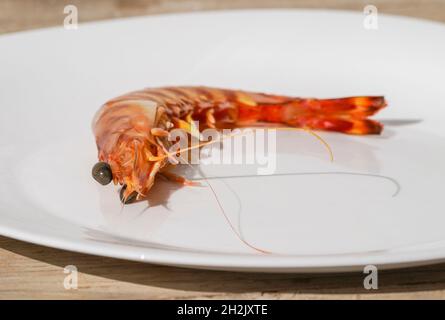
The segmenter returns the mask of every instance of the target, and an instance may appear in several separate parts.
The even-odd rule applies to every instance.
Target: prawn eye
[[[92,170],[92,175],[94,179],[98,182],[103,185],[106,185],[108,184],[113,180],[111,168],[109,164],[104,162],[99,162],[94,165],[94,166]]]
[[[127,187],[125,184],[121,189],[120,192],[120,199],[123,204],[129,204],[134,202],[137,198],[137,192],[133,192],[126,198],[128,199],[124,199],[124,194]]]

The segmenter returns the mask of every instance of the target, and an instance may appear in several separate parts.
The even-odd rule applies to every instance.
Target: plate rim
[[[219,252],[211,253],[189,252],[151,248],[143,248],[139,250],[143,254],[152,254],[149,259],[131,254],[123,250],[128,245],[116,245],[105,243],[93,243],[86,238],[77,243],[66,239],[61,239],[51,233],[43,235],[33,231],[24,231],[0,222],[0,234],[3,236],[35,244],[68,251],[120,259],[180,267],[221,270],[225,271],[306,273],[327,272],[349,272],[363,270],[364,266],[371,264],[375,265],[382,269],[391,269],[445,262],[445,247],[425,250],[416,253],[416,258],[412,257],[413,251],[377,255],[373,256],[364,255],[358,258],[356,254],[350,255],[320,255],[321,258],[309,255],[304,259],[297,255],[291,255],[268,256],[267,261],[260,255],[244,255]],[[245,8],[246,9],[216,10],[208,10],[197,12],[166,13],[108,19],[96,21],[80,22],[81,28],[105,24],[122,23],[155,18],[171,18],[177,16],[210,15],[216,14],[220,15],[238,13],[254,13],[281,12],[312,13],[359,15],[362,11],[330,9],[309,9],[290,8],[286,9],[260,8],[253,9]],[[379,16],[437,26],[445,29],[445,23],[421,18],[379,13]],[[22,36],[35,33],[50,32],[62,29],[61,25],[43,28],[13,32],[0,35],[0,40],[12,36]],[[233,261],[230,265],[221,263],[221,258]],[[312,264],[308,263],[308,259],[312,259]],[[331,263],[334,258],[338,263]],[[356,263],[350,263],[351,258]],[[89,246],[85,246],[85,242],[89,243]],[[219,258],[215,260],[215,256]]]

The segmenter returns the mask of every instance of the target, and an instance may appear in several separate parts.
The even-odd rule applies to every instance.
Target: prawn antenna
[[[272,252],[262,249],[255,247],[245,240],[232,223],[224,209],[223,205],[219,199],[215,190],[210,182],[207,178],[201,171],[197,170],[180,155],[179,156],[180,158],[195,171],[197,171],[204,180],[209,187],[217,203],[219,208],[227,223],[232,230],[240,241],[250,248],[260,253],[265,254],[272,254]],[[334,161],[334,156],[331,148],[329,144],[319,135],[310,129],[308,128],[280,127],[275,127],[266,129],[273,130],[273,129],[278,130],[287,131],[292,130],[303,131],[308,133],[320,142],[325,148],[328,152],[331,163]],[[181,153],[208,145],[216,143],[228,138],[235,136],[242,135],[244,132],[237,132],[237,133],[225,135],[222,135],[221,138],[205,142],[199,143],[195,145],[172,152],[167,153],[161,157],[165,158],[169,158],[174,155],[177,155]],[[256,130],[259,128],[250,128]]]
[[[271,254],[272,252],[267,251],[263,249],[258,248],[252,245],[242,237],[229,218],[223,207],[221,202],[218,197],[217,194],[212,185],[205,175],[200,171],[195,168],[189,163],[187,161],[183,161],[193,169],[191,170],[197,171],[204,180],[209,187],[213,195],[224,218],[231,229],[240,241],[253,250],[263,254]],[[181,159],[184,160],[183,156]]]
[[[318,140],[324,146],[327,151],[329,155],[330,161],[333,162],[334,160],[334,155],[332,149],[326,140],[325,140],[318,134],[309,128],[305,128],[285,127],[276,127],[274,128],[268,128],[270,129],[274,129],[284,131],[295,131],[295,130],[299,131],[303,131],[308,133]]]

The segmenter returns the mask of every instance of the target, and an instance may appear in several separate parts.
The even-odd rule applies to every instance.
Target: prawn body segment
[[[168,165],[168,149],[172,144],[168,139],[169,131],[177,127],[190,133],[193,125],[192,121],[199,121],[199,131],[209,128],[223,129],[259,125],[274,126],[281,125],[309,129],[334,131],[350,134],[379,134],[384,127],[378,122],[367,118],[386,106],[385,98],[381,97],[353,97],[334,99],[325,99],[301,98],[205,87],[164,87],[139,90],[116,98],[104,104],[97,114],[92,124],[98,149],[99,161],[104,164],[108,164],[111,169],[113,182],[123,185],[123,202],[137,194],[138,198],[144,197],[154,183],[156,174]],[[100,176],[101,182],[107,182],[108,167],[102,166],[95,171],[95,178]]]
[[[379,134],[384,127],[376,121],[368,118],[387,105],[382,96],[368,97],[353,97],[334,99],[299,98],[250,92],[204,87],[165,87],[163,88],[152,88],[134,92],[111,101],[115,103],[120,101],[131,100],[151,101],[164,108],[173,120],[184,119],[188,116],[194,120],[198,120],[203,127],[229,128],[262,122],[281,124],[309,129],[335,131],[351,134]]]

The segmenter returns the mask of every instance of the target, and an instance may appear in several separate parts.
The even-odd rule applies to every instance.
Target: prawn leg
[[[185,186],[200,186],[201,184],[197,182],[189,180],[188,179],[184,177],[171,172],[167,170],[165,170],[159,173],[161,175],[168,180],[182,185]]]

